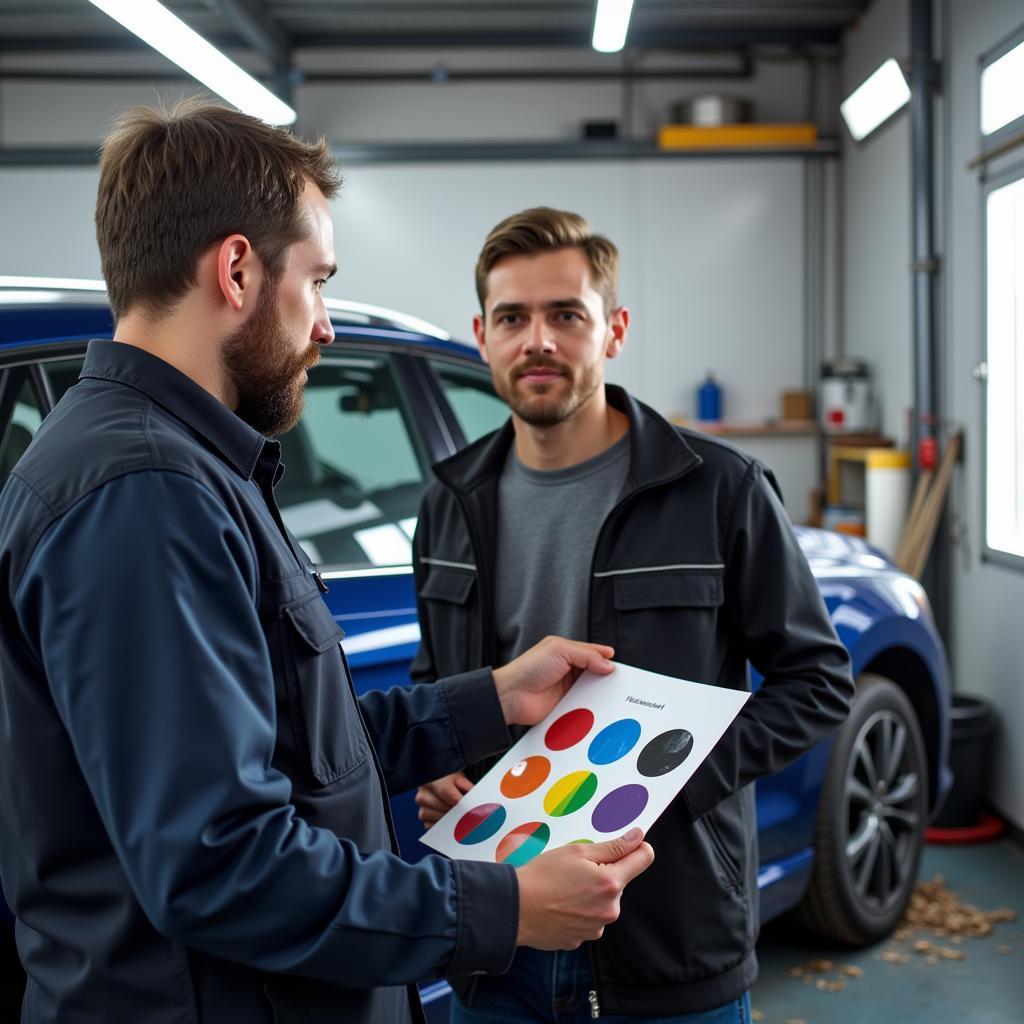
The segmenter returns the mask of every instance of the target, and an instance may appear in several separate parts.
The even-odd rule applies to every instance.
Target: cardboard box
[[[813,407],[812,396],[808,391],[800,390],[790,390],[781,392],[781,419],[786,421],[795,420],[809,420],[813,418]]]

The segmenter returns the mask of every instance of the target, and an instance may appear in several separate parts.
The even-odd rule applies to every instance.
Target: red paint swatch
[[[565,750],[580,742],[589,732],[593,726],[595,719],[593,712],[585,708],[579,708],[568,712],[555,721],[549,728],[545,735],[545,745],[552,750]]]

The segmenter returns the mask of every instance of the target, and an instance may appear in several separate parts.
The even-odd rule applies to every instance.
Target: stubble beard
[[[596,365],[585,366],[577,374],[567,365],[539,359],[510,372],[501,378],[493,376],[496,391],[518,418],[529,425],[539,427],[552,427],[564,422],[576,414],[596,392],[601,382]],[[524,385],[534,393],[526,395],[520,381],[526,372],[541,367],[557,370],[561,376],[547,385]],[[562,381],[568,382],[559,395],[556,390]]]
[[[224,341],[222,352],[225,368],[238,396],[235,414],[260,433],[269,437],[275,437],[285,433],[297,424],[303,411],[305,371],[316,365],[321,355],[317,343],[297,354],[277,315],[277,284],[270,282],[262,290],[255,309],[246,323]]]

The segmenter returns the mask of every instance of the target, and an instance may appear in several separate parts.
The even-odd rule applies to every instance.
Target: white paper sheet
[[[497,861],[520,866],[542,851],[577,842],[597,842],[616,837],[636,825],[647,831],[693,774],[751,695],[745,692],[676,679],[620,664],[612,675],[603,677],[585,672],[551,713],[513,746],[464,798],[420,838],[426,845],[455,859]]]

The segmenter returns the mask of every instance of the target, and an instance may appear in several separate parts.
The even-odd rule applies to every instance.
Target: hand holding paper
[[[651,846],[644,841],[641,829],[633,829],[624,836],[597,844],[568,846],[545,853],[518,870],[520,893],[520,914],[517,944],[545,950],[575,949],[583,942],[601,938],[605,926],[617,920],[621,894],[627,883],[649,867],[655,857]]]
[[[454,858],[495,861],[521,868],[544,850],[575,844],[602,843],[635,826],[647,832],[711,750],[750,695],[746,692],[671,678],[620,664],[606,679],[586,672],[537,726],[530,731],[420,839],[427,845]],[[449,787],[420,805],[432,818],[454,794]]]
[[[597,675],[606,675],[614,671],[615,665],[609,660],[615,651],[609,646],[569,640],[561,637],[549,636],[503,667],[494,670],[495,684],[506,722],[510,724],[533,725],[543,719],[565,694],[583,670],[587,670]]]

